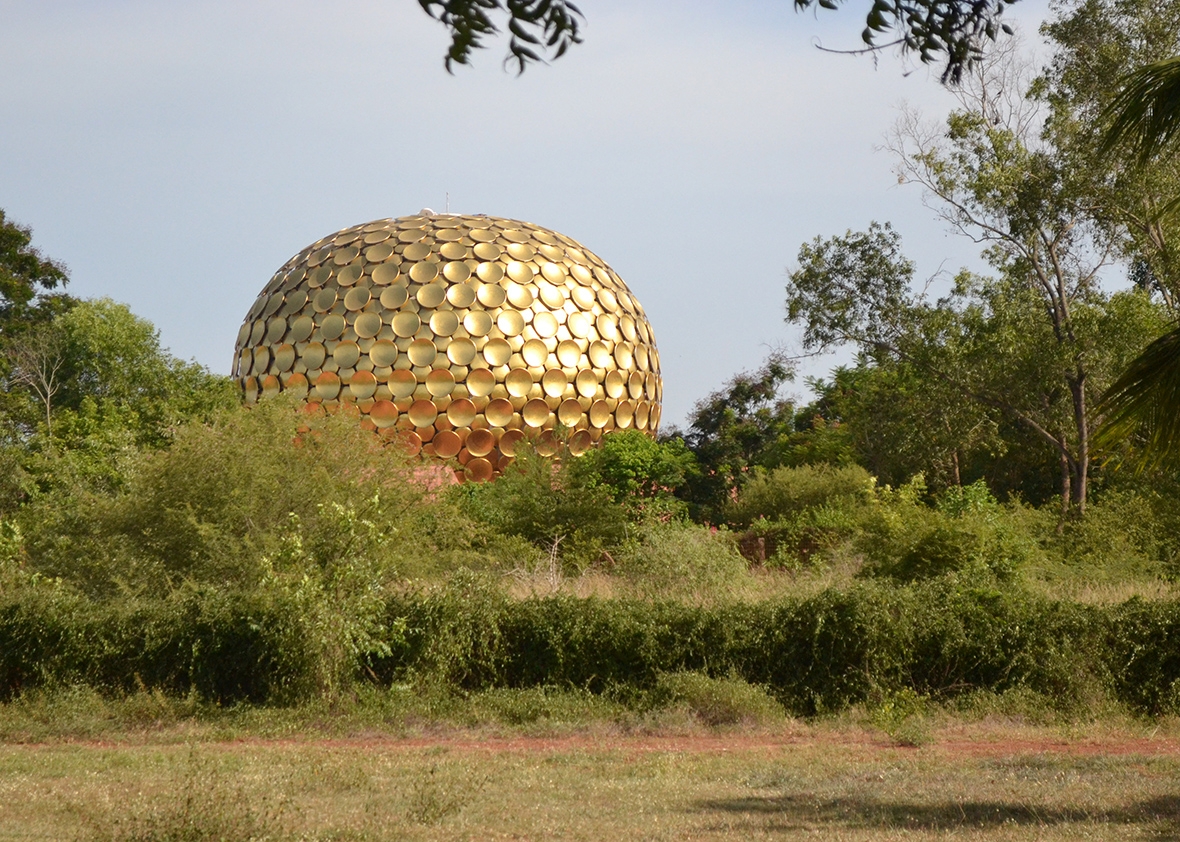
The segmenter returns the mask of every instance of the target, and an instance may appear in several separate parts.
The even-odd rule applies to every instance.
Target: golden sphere
[[[413,451],[458,461],[468,479],[486,480],[501,472],[522,439],[532,440],[541,453],[556,451],[555,427],[566,429],[571,452],[583,452],[610,430],[633,428],[655,435],[663,396],[658,353],[645,312],[618,275],[599,257],[564,235],[526,222],[480,215],[423,213],[413,216],[381,220],[344,229],[305,248],[282,266],[253,303],[238,334],[233,370],[247,401],[285,391],[327,408],[350,404],[362,413],[364,425],[403,442]]]

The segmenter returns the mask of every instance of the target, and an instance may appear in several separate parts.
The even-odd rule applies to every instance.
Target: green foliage
[[[781,355],[772,354],[758,372],[738,374],[723,388],[696,404],[690,417],[688,431],[684,433],[674,432],[674,436],[682,437],[699,464],[699,471],[690,474],[683,495],[693,507],[693,517],[718,522],[721,518],[721,509],[728,496],[753,466],[765,464],[779,448],[782,439],[793,432],[794,412],[791,402],[779,396],[780,388],[793,377],[793,365]]]
[[[640,527],[636,544],[622,556],[613,572],[628,581],[642,595],[655,599],[712,600],[724,598],[747,572],[747,562],[738,554],[732,535],[693,524],[674,521],[668,523],[650,522]]]
[[[504,535],[524,538],[536,547],[556,554],[568,570],[581,570],[598,563],[610,561],[627,542],[631,514],[625,505],[616,501],[616,489],[598,480],[595,461],[582,468],[579,460],[566,452],[556,459],[541,456],[529,449],[521,448],[511,466],[497,480],[487,483],[456,486],[451,493],[452,497],[470,518]],[[627,481],[620,468],[620,479]]]
[[[779,468],[769,472],[757,471],[724,510],[727,522],[746,531],[741,543],[747,557],[778,567],[793,568],[854,535],[863,516],[862,509],[874,500],[874,479],[859,466],[836,467],[817,465]]]
[[[996,501],[982,481],[964,488],[948,489],[934,509],[918,503],[926,490],[921,476],[896,492],[886,487],[879,492],[879,501],[863,523],[863,531],[854,540],[866,559],[864,573],[871,576],[884,576],[908,583],[954,574],[966,575],[983,574],[1001,582],[1012,582],[1019,570],[1037,557],[1037,542]]]
[[[677,672],[659,676],[649,696],[649,703],[658,708],[683,709],[701,723],[711,727],[742,725],[747,726],[760,725],[782,718],[783,708],[761,687],[750,684],[739,678],[716,678],[697,672]]]
[[[0,338],[5,338],[24,329],[29,323],[46,319],[68,306],[68,298],[50,292],[64,286],[68,280],[66,269],[59,263],[43,256],[32,244],[31,230],[8,219],[0,208]]]
[[[69,507],[52,498],[40,498],[21,510],[19,521],[25,532],[31,566],[49,575],[63,576],[89,593],[110,596],[124,590],[144,594],[163,594],[187,581],[239,588],[255,588],[268,571],[263,559],[280,551],[289,537],[292,512],[307,535],[323,537],[339,526],[340,517],[328,500],[385,531],[390,541],[378,545],[371,540],[348,551],[381,555],[393,568],[404,559],[406,572],[430,568],[433,554],[462,549],[463,521],[414,476],[414,468],[398,450],[387,447],[345,415],[316,418],[299,414],[290,402],[275,400],[222,413],[210,424],[190,424],[176,430],[169,449],[138,454],[126,491],[115,494],[82,493]]]
[[[639,512],[660,514],[677,508],[672,493],[698,472],[695,457],[678,437],[659,442],[639,430],[622,430],[606,435],[599,446],[590,450],[570,466],[582,483],[601,485],[609,489],[615,502],[626,504]]]

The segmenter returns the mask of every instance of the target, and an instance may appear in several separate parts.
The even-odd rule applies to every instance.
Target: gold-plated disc
[[[521,417],[528,426],[536,428],[542,427],[550,418],[550,411],[546,402],[540,399],[534,399],[527,402],[521,411]]]
[[[417,427],[428,427],[434,423],[439,412],[432,401],[421,399],[414,402],[410,407],[407,414],[411,422]]]
[[[507,375],[504,380],[504,384],[509,394],[515,397],[522,397],[527,396],[533,385],[533,377],[527,369],[512,369]]]
[[[491,330],[493,324],[491,315],[487,312],[482,310],[472,310],[463,318],[463,325],[465,329],[470,335],[479,337],[484,336]]]
[[[467,428],[475,419],[477,412],[476,408],[473,402],[464,398],[452,401],[448,406],[446,412],[446,416],[449,422],[456,428]]]
[[[434,312],[431,316],[429,324],[432,332],[439,336],[450,336],[456,331],[459,325],[459,320],[454,311],[448,310],[441,310]]]
[[[352,397],[357,400],[363,400],[372,397],[376,391],[378,384],[376,377],[371,372],[365,371],[357,371],[350,376],[348,383],[349,391]]]
[[[477,292],[477,299],[483,306],[491,308],[498,307],[504,303],[506,296],[505,290],[498,283],[492,282],[486,282],[481,285]]]
[[[610,405],[605,400],[597,400],[591,406],[589,412],[589,417],[591,425],[596,428],[602,428],[611,420],[612,410]]]
[[[437,432],[433,438],[432,442],[436,456],[446,459],[453,458],[458,455],[463,443],[459,436],[455,432],[448,430]]]
[[[504,427],[511,421],[514,410],[511,402],[505,399],[494,399],[484,408],[484,415],[488,423],[496,427]]]
[[[305,375],[301,373],[291,373],[283,382],[283,389],[292,396],[297,399],[305,399],[309,390],[309,384]]]
[[[534,300],[533,292],[527,287],[519,283],[513,282],[508,285],[506,289],[506,296],[509,303],[514,307],[520,310],[524,310],[530,307]]]
[[[449,242],[443,244],[440,249],[440,254],[449,261],[459,261],[465,259],[468,255],[468,246],[455,242]]]
[[[498,449],[507,457],[512,457],[516,455],[516,449],[519,442],[525,438],[523,431],[519,430],[506,430],[498,442]]]
[[[586,429],[574,431],[568,442],[568,447],[571,453],[575,456],[580,456],[589,450],[593,445],[593,440],[590,434]]]
[[[438,276],[439,270],[438,264],[430,261],[421,261],[412,265],[409,272],[410,279],[415,282],[423,284],[428,284]]]
[[[613,357],[607,345],[600,340],[596,340],[590,344],[588,351],[588,356],[592,365],[598,368],[606,368],[613,364]]]
[[[415,242],[406,246],[402,253],[404,258],[409,261],[423,261],[431,253],[431,248],[428,244],[420,242]]]
[[[541,366],[545,365],[549,353],[545,344],[541,341],[537,339],[532,339],[524,343],[520,350],[522,356],[528,366]]]
[[[337,273],[337,283],[342,287],[350,287],[358,282],[364,272],[360,265],[354,264],[344,268]]]
[[[525,320],[522,314],[518,311],[514,310],[502,309],[497,317],[496,322],[497,327],[507,336],[517,336],[524,330],[525,324]]]
[[[474,369],[467,376],[466,383],[469,393],[474,397],[485,397],[491,394],[496,385],[496,380],[493,374],[488,369]]]
[[[629,400],[621,400],[618,405],[615,412],[615,416],[617,425],[620,429],[626,429],[630,427],[633,420],[634,406]]]
[[[380,293],[380,302],[383,308],[390,310],[398,309],[404,305],[408,299],[408,294],[407,287],[401,284],[389,286]]]
[[[582,339],[587,338],[590,334],[592,330],[592,321],[584,314],[580,312],[576,312],[568,315],[566,322],[566,326],[574,337]]]
[[[614,350],[614,358],[618,365],[622,369],[629,369],[633,368],[634,362],[633,351],[630,343],[622,341],[616,343]]]
[[[448,359],[453,365],[462,366],[466,366],[470,364],[477,353],[475,344],[469,339],[462,338],[458,339],[454,339],[448,344],[446,354]]]
[[[394,316],[392,323],[392,329],[395,335],[408,338],[416,335],[421,326],[421,320],[416,312],[403,311]]]
[[[354,246],[350,246],[338,250],[334,253],[332,262],[338,266],[344,266],[352,262],[360,253],[360,249]]]
[[[266,341],[271,344],[278,344],[285,334],[287,330],[287,320],[282,317],[275,317],[268,322],[266,334]]]
[[[382,326],[382,322],[380,314],[376,312],[367,312],[359,314],[354,325],[354,329],[357,335],[362,338],[374,338],[381,330]]]
[[[390,375],[386,384],[392,395],[398,399],[404,399],[412,396],[417,386],[417,380],[413,373],[406,369],[394,370]]]
[[[453,261],[447,263],[444,267],[443,272],[443,276],[449,281],[453,283],[461,283],[466,281],[471,275],[471,271],[465,262],[459,261]]]
[[[592,370],[588,369],[583,369],[577,372],[575,380],[575,386],[578,393],[584,397],[589,398],[593,398],[598,390],[599,384],[596,373]]]
[[[364,251],[364,258],[371,263],[382,263],[395,253],[393,246],[387,243],[372,246]]]
[[[435,360],[437,356],[437,349],[433,342],[428,339],[415,339],[409,346],[406,353],[413,365],[418,366],[430,366]]]
[[[446,294],[446,287],[440,283],[430,283],[417,290],[416,299],[421,307],[433,309],[437,307],[445,300]]]
[[[321,289],[315,296],[313,302],[313,307],[316,312],[323,313],[329,312],[337,300],[338,293],[335,287]]]
[[[305,347],[302,353],[301,359],[309,371],[316,370],[321,368],[326,358],[326,349],[320,342],[312,342]]]
[[[546,311],[544,312],[535,313],[532,319],[532,325],[539,336],[546,338],[555,337],[559,329],[559,324],[557,318],[551,313]]]
[[[360,349],[357,343],[349,341],[342,341],[336,345],[332,352],[332,358],[340,368],[350,368],[355,366],[360,356]]]
[[[645,382],[644,375],[635,370],[630,376],[627,383],[628,393],[632,399],[638,399],[642,396]]]
[[[512,354],[512,350],[508,342],[504,339],[497,338],[495,339],[489,339],[483,347],[482,353],[489,366],[493,367],[506,365]]]
[[[584,411],[581,405],[577,400],[570,399],[561,403],[557,411],[557,416],[560,423],[567,427],[575,427],[584,415]]]
[[[455,284],[447,288],[447,300],[454,308],[468,308],[475,300],[475,289],[469,284]]]
[[[563,366],[570,367],[577,366],[580,360],[581,352],[577,343],[571,340],[564,340],[557,345],[556,353],[559,361]]]
[[[372,296],[369,288],[361,287],[350,289],[345,296],[344,302],[345,308],[351,311],[358,311],[363,309],[369,302]]]
[[[392,341],[388,339],[382,339],[375,342],[368,351],[369,357],[375,367],[388,367],[393,365],[396,361],[398,354],[398,350],[396,344]]]
[[[328,314],[320,325],[320,332],[323,337],[328,340],[332,340],[340,338],[343,334],[346,327],[346,321],[342,315],[334,314]]]
[[[316,377],[314,386],[314,390],[317,396],[322,400],[331,400],[336,398],[340,391],[341,385],[339,377],[333,372],[323,372]]]
[[[604,383],[604,388],[608,397],[618,399],[624,394],[626,382],[624,376],[617,370],[612,370],[607,373]]]
[[[280,372],[288,372],[292,367],[296,359],[296,352],[293,346],[289,344],[284,344],[276,348],[274,354],[274,361],[275,365]]]
[[[565,392],[568,383],[568,379],[565,373],[559,369],[550,369],[542,376],[541,383],[544,393],[551,397],[561,397]]]
[[[494,435],[488,430],[482,429],[480,430],[472,430],[467,437],[465,444],[466,448],[471,455],[475,457],[482,457],[488,455],[495,446],[496,442]]]
[[[425,385],[432,396],[439,397],[450,395],[454,389],[455,383],[454,375],[447,369],[435,369],[428,374],[425,381]]]
[[[479,242],[473,248],[473,255],[483,261],[494,261],[498,259],[503,252],[498,245],[488,242]],[[475,237],[473,235],[473,239],[480,239]]]
[[[471,481],[478,482],[485,482],[491,479],[494,475],[494,468],[487,458],[477,457],[470,460],[464,467],[465,474]]]
[[[368,412],[369,417],[379,429],[386,429],[391,427],[396,423],[399,413],[394,403],[388,400],[380,400],[375,402]]]
[[[400,275],[400,267],[395,263],[383,263],[372,270],[371,276],[374,284],[383,285],[388,285],[397,281]]]

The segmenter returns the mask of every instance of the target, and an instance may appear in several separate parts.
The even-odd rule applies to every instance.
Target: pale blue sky
[[[586,42],[550,67],[533,67],[520,78],[502,70],[500,42],[449,77],[441,66],[447,35],[410,0],[188,0],[0,0],[0,208],[34,230],[35,244],[70,267],[74,295],[115,297],[155,323],[172,352],[228,374],[239,321],[274,270],[303,246],[342,227],[431,207],[489,214],[534,221],[576,238],[613,265],[647,309],[660,350],[665,384],[665,424],[681,422],[693,404],[738,371],[756,367],[771,347],[795,348],[799,332],[783,323],[783,282],[802,241],[891,219],[923,276],[970,261],[976,249],[935,221],[916,188],[898,186],[887,152],[875,152],[903,100],[937,117],[952,101],[927,71],[885,54],[876,62],[822,53],[813,46],[856,47],[867,0],[837,13],[795,14],[790,0],[584,1]],[[1023,0],[1011,9],[1031,40],[1046,0]],[[832,362],[809,363],[804,372],[822,375]]]

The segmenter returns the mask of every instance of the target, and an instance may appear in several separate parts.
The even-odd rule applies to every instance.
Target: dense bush
[[[346,414],[318,417],[297,412],[290,402],[276,400],[225,412],[212,423],[178,428],[168,450],[140,454],[123,491],[109,494],[83,493],[68,501],[47,497],[24,507],[18,516],[31,569],[65,580],[91,594],[105,596],[127,593],[161,596],[189,581],[239,588],[255,588],[267,574],[265,560],[283,551],[295,530],[321,565],[326,554],[342,551],[345,542],[366,541],[368,546],[350,546],[349,551],[379,556],[387,569],[417,572],[438,552],[461,547],[466,540],[461,518],[430,488],[406,457],[360,427]],[[340,536],[340,507],[375,526],[364,536]]]
[[[743,484],[737,497],[724,508],[726,522],[735,528],[744,530],[743,551],[747,558],[780,567],[793,567],[812,558],[816,552],[826,550],[855,534],[864,509],[874,501],[874,480],[862,467],[854,466],[805,465],[757,472]]]
[[[115,693],[143,688],[225,702],[279,703],[324,693],[337,695],[356,683],[425,680],[464,692],[497,688],[569,688],[626,699],[693,690],[690,680],[672,687],[667,676],[688,673],[762,687],[791,713],[810,715],[905,692],[944,701],[978,692],[1030,692],[1051,700],[1056,708],[1080,712],[1106,697],[1145,714],[1180,713],[1180,605],[1134,601],[1112,608],[1077,606],[990,587],[988,581],[946,578],[912,586],[867,583],[806,598],[709,606],[562,596],[513,600],[480,575],[462,574],[447,587],[387,596],[365,643],[332,650],[315,631],[323,621],[290,591],[235,595],[195,588],[161,600],[99,603],[42,578],[0,592],[0,696],[8,698],[36,688],[80,684]]]

